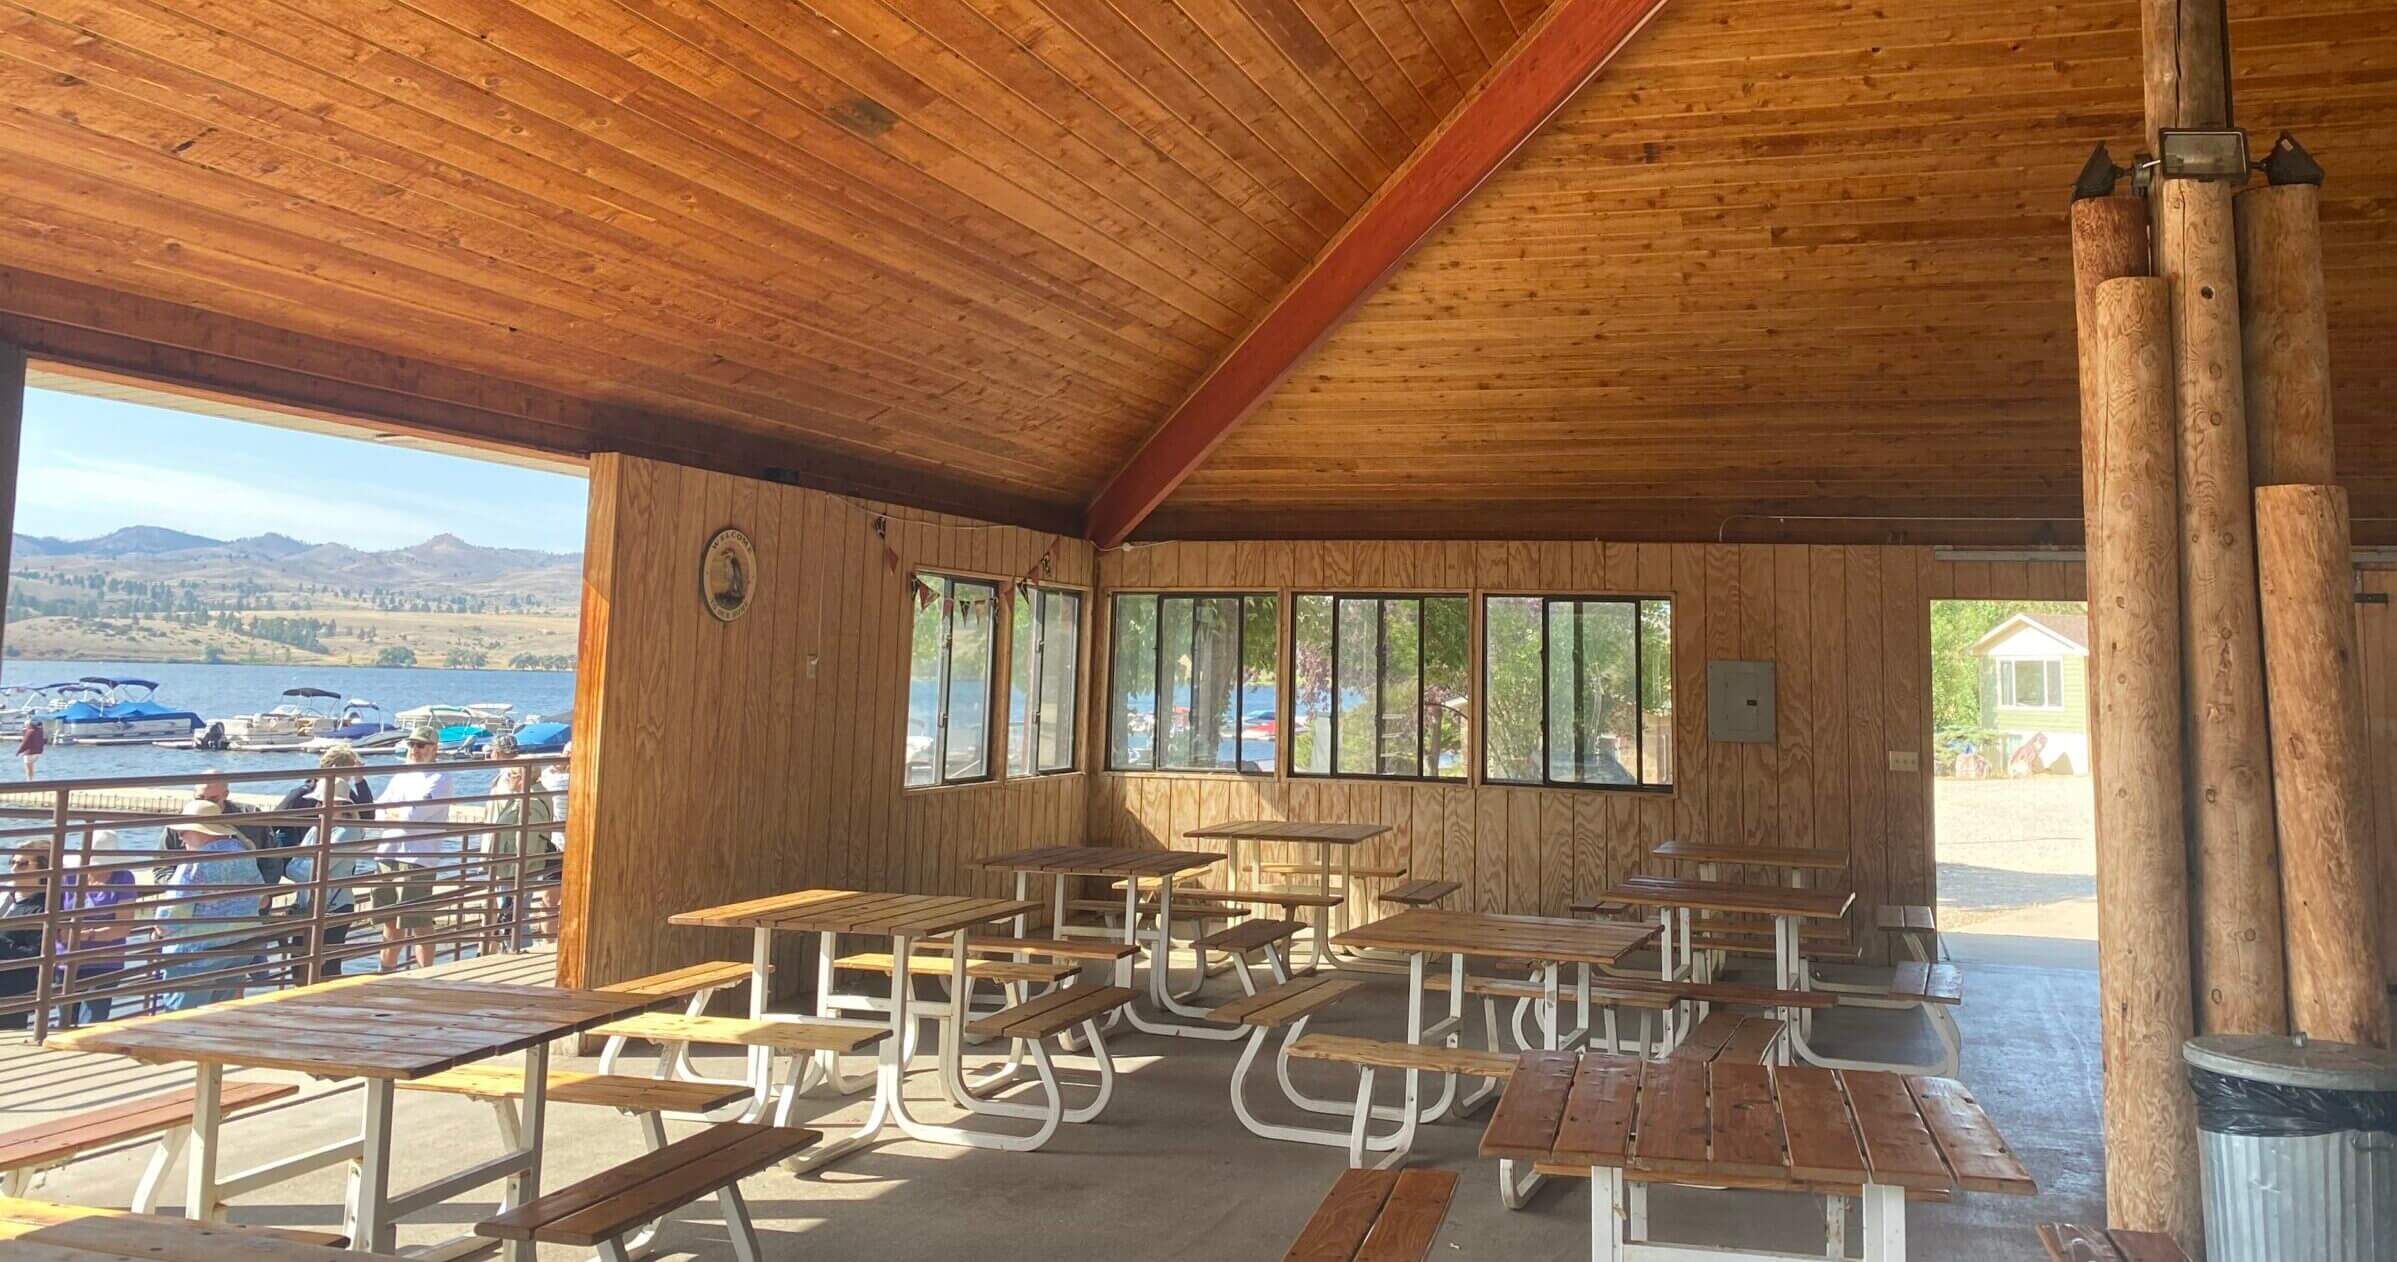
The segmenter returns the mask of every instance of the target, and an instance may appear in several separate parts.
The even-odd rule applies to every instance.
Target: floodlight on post
[[[2262,171],[2271,185],[2310,185],[2319,187],[2324,181],[2325,171],[2289,132],[2283,131],[2263,159],[2254,165]]]
[[[2222,180],[2244,182],[2250,169],[2244,132],[2235,129],[2165,128],[2159,131],[2159,176],[2168,179]]]

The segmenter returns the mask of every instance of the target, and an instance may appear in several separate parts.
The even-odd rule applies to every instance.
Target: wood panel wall
[[[1395,828],[1368,851],[1374,860],[1404,862],[1412,876],[1459,880],[1468,887],[1460,906],[1553,914],[1629,872],[1651,844],[1669,838],[1740,844],[1848,848],[1862,915],[1879,902],[1932,902],[1935,896],[1929,833],[1928,601],[1945,598],[2083,599],[2082,567],[2063,563],[1939,561],[1930,548],[1720,544],[1267,542],[1153,544],[1101,555],[1100,590],[1211,588],[1637,593],[1674,599],[1676,786],[1668,793],[1184,774],[1103,774],[1092,778],[1091,833],[1116,842],[1164,842],[1201,823],[1235,816],[1383,820]],[[1770,745],[1705,741],[1705,661],[1712,657],[1777,662],[1778,740]],[[1915,752],[1925,771],[1890,771],[1890,751]]]
[[[2361,590],[2390,599],[2393,604],[2357,603],[2356,610],[2369,739],[2368,781],[2370,786],[2371,829],[2377,866],[2375,878],[2381,910],[2383,969],[2386,980],[2397,986],[2397,570],[2368,569],[2360,571]]]
[[[747,958],[748,944],[734,936],[665,926],[667,914],[820,883],[929,892],[1001,891],[962,865],[968,857],[1082,834],[1089,788],[1080,774],[931,789],[903,789],[904,713],[912,604],[905,578],[917,566],[1005,579],[1028,573],[1048,552],[1056,583],[1088,587],[1093,555],[1084,542],[608,453],[592,467],[560,973],[564,984],[602,984],[708,958]],[[700,603],[698,565],[707,540],[723,526],[739,526],[755,541],[762,571],[756,606],[738,622],[717,623]],[[878,512],[884,519],[892,563],[874,529]]]

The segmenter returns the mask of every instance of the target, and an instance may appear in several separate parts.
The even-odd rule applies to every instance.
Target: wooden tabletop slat
[[[1160,877],[1200,869],[1224,861],[1225,855],[1211,852],[1109,847],[1052,847],[986,857],[972,861],[971,866],[994,870],[1056,875],[1114,876],[1131,878]]]
[[[1636,1099],[1637,1126],[1630,1155],[1630,1163],[1639,1168],[1669,1172],[1702,1171],[1708,1167],[1711,1114],[1707,1085],[1707,1065],[1700,1061],[1658,1061],[1644,1068]]]
[[[1573,1053],[1533,1051],[1522,1054],[1508,1086],[1495,1108],[1480,1143],[1481,1154],[1490,1157],[1547,1160],[1559,1142],[1559,1133],[1580,1058]]]
[[[1845,916],[1855,897],[1850,892],[1633,875],[1597,896],[1601,902],[1656,907],[1687,908],[1717,912],[1796,916],[1812,919],[1837,919]]]
[[[51,1035],[46,1045],[60,1049],[117,1054],[149,1062],[195,1062],[292,1070],[322,1077],[382,1077],[409,1080],[522,1049],[672,1001],[669,996],[415,978],[366,978],[277,991],[187,1012],[158,1014]]]
[[[925,938],[1041,910],[1040,904],[1024,900],[812,888],[779,895],[679,913],[669,918],[671,924],[706,927],[889,936],[896,931]]]
[[[196,1223],[189,1220],[15,1198],[0,1198],[0,1260],[66,1260],[147,1259],[159,1262],[399,1262],[393,1255],[352,1252],[292,1237],[303,1234],[220,1223]]]
[[[2035,1187],[1967,1092],[1947,1079],[1912,1080],[1885,1072],[1688,1061],[1646,1061],[1603,1054],[1530,1053],[1520,1057],[1482,1138],[1483,1155],[1531,1161],[1538,1170],[1582,1174],[1594,1167],[1617,1167],[1641,1181],[1854,1195],[1868,1183],[1903,1188],[1910,1199],[1944,1199],[1964,1190],[2033,1196]]]
[[[2017,1195],[2035,1195],[2037,1185],[1966,1087],[1953,1079],[1920,1077],[1904,1080],[1931,1135],[1960,1186],[1968,1190]]]
[[[1582,1057],[1573,1075],[1551,1157],[1598,1165],[1622,1165],[1629,1156],[1639,1087],[1646,1063],[1636,1058],[1592,1055]]]
[[[1254,841],[1305,844],[1356,845],[1393,831],[1393,825],[1376,823],[1247,820],[1224,822],[1186,831],[1184,837],[1195,840]]]
[[[1794,1179],[1843,1184],[1863,1184],[1869,1176],[1847,1098],[1834,1071],[1810,1066],[1777,1067],[1774,1073],[1790,1173]]]
[[[1744,846],[1668,840],[1653,847],[1650,853],[1656,858],[1676,861],[1770,866],[1811,870],[1843,870],[1851,866],[1848,851],[1825,848]]]
[[[1894,1074],[1853,1073],[1842,1076],[1873,1182],[1891,1186],[1947,1189],[1955,1186],[1954,1176],[1946,1165],[1903,1079]]]
[[[1602,921],[1411,908],[1398,914],[1337,934],[1333,942],[1346,947],[1566,963],[1615,964],[1657,935],[1657,926]]]
[[[1781,1123],[1770,1070],[1760,1063],[1739,1063],[1727,1060],[1708,1065],[1710,1110],[1710,1167],[1715,1170],[1762,1177],[1783,1176],[1787,1169]]]

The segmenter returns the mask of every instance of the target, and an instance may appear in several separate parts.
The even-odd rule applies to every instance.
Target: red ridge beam
[[[1094,499],[1086,516],[1085,535],[1104,548],[1119,544],[1286,378],[1288,374],[1643,28],[1665,0],[1556,0],[1464,101],[1460,102],[1209,372]]]

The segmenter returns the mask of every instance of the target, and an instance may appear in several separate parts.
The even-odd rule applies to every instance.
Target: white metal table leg
[[[747,1205],[738,1188],[737,1183],[730,1183],[718,1190],[717,1197],[721,1212],[737,1262],[760,1262],[762,1252]]]
[[[216,1063],[197,1063],[195,1067],[195,1090],[185,1215],[196,1222],[223,1221],[223,1209],[217,1186],[220,1132],[222,1118],[221,1095],[223,1066]]]
[[[546,1125],[546,1082],[549,1052],[549,1043],[537,1042],[526,1050],[522,1097],[522,1116],[524,1169],[509,1177],[503,1208],[510,1209],[539,1199]],[[538,1244],[530,1239],[510,1242],[508,1254],[512,1262],[537,1262]]]
[[[1906,1254],[1905,1205],[1903,1188],[1868,1183],[1862,1190],[1864,1227],[1863,1262],[1904,1262]]]
[[[369,1252],[391,1252],[395,1247],[396,1221],[392,1211],[390,1188],[394,1083],[389,1079],[371,1078],[363,1081],[362,1149],[356,1171],[350,1217],[356,1222],[351,1234],[354,1248]]]
[[[1624,1200],[1625,1183],[1622,1169],[1611,1167],[1596,1167],[1591,1170],[1591,1257],[1594,1262],[1622,1262],[1626,1257],[1622,1226],[1627,1216]]]

